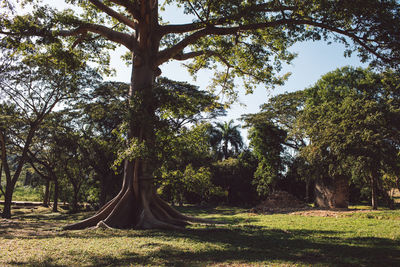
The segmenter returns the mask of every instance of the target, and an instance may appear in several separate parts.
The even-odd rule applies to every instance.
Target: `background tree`
[[[399,162],[398,129],[397,124],[399,113],[397,105],[399,101],[398,86],[398,75],[391,72],[380,74],[367,70],[346,67],[324,75],[313,87],[308,90],[308,99],[301,120],[310,139],[310,143],[302,152],[312,164],[316,161],[325,161],[326,169],[331,177],[337,179],[346,177],[356,179],[365,179],[371,191],[372,208],[377,209],[377,199],[379,187],[382,195],[387,193],[379,186],[383,174],[395,169]]]
[[[57,144],[57,137],[68,119],[62,111],[58,111],[50,114],[46,117],[41,125],[29,150],[29,156],[28,161],[37,174],[43,179],[45,180],[45,192],[43,198],[43,202],[45,206],[48,206],[50,201],[51,188],[54,188],[52,209],[54,212],[58,211],[59,187],[58,167],[60,163],[58,160],[62,150]]]
[[[229,158],[225,160],[217,161],[212,164],[212,172],[213,176],[212,181],[214,185],[221,187],[225,194],[216,199],[226,204],[235,205],[245,205],[254,204],[258,199],[257,192],[253,184],[254,180],[254,176],[258,163],[257,159],[251,151],[246,149],[235,158]]]
[[[118,191],[122,181],[122,169],[118,166],[115,170],[112,167],[117,158],[117,151],[121,149],[123,145],[115,131],[119,129],[126,120],[126,112],[128,104],[128,91],[129,85],[125,83],[113,82],[104,82],[81,93],[71,109],[74,111],[69,114],[70,120],[74,122],[76,130],[80,133],[79,151],[94,171],[94,178],[99,184],[99,194],[97,197],[99,202],[97,205],[102,206],[107,202],[113,198]]]
[[[157,97],[159,105],[156,111],[160,119],[156,136],[160,145],[157,150],[159,151],[158,160],[160,163],[155,175],[160,185],[159,191],[167,199],[181,204],[184,200],[193,203],[199,203],[202,201],[207,201],[217,190],[213,190],[210,180],[209,169],[212,159],[208,139],[208,130],[211,124],[205,123],[211,119],[225,114],[225,110],[214,95],[210,93],[198,90],[198,88],[186,83],[176,82],[163,78],[157,80]],[[191,180],[190,176],[194,171],[198,171],[200,175],[195,175],[191,178],[199,182],[198,186],[194,186],[195,182]]]
[[[205,67],[212,68],[219,64],[226,66],[226,71],[216,73],[214,83],[221,84],[224,91],[233,92],[233,76],[245,77],[244,82],[249,92],[255,84],[262,82],[268,85],[281,84],[284,79],[276,76],[276,70],[280,70],[282,62],[290,61],[294,56],[286,50],[290,45],[297,41],[333,38],[344,43],[353,42],[355,46],[349,46],[349,52],[356,50],[364,61],[375,56],[373,63],[383,62],[390,63],[396,68],[399,59],[398,48],[399,17],[397,0],[383,2],[376,0],[343,2],[339,1],[266,1],[192,1],[181,0],[164,2],[167,7],[174,3],[188,14],[195,16],[192,23],[177,25],[160,23],[158,0],[123,1],[115,0],[104,2],[97,0],[82,1],[68,0],[67,3],[75,4],[81,8],[83,12],[75,12],[68,10],[58,12],[46,7],[35,8],[31,15],[11,17],[2,15],[1,33],[11,36],[10,43],[15,40],[35,42],[53,41],[61,43],[60,39],[73,48],[79,48],[83,50],[97,50],[97,53],[87,53],[86,58],[102,63],[106,63],[99,48],[109,48],[117,44],[125,46],[129,51],[132,62],[132,73],[130,95],[129,124],[127,138],[130,147],[138,147],[124,166],[124,182],[120,193],[94,217],[67,228],[82,228],[95,225],[101,221],[112,227],[160,228],[175,228],[190,219],[169,208],[154,192],[152,177],[156,167],[152,165],[154,154],[155,139],[154,80],[160,73],[159,66],[172,59],[179,60],[194,59],[189,66],[192,72]],[[41,38],[30,38],[33,34]]]
[[[17,53],[12,54],[13,58],[6,68],[0,75],[0,93],[3,97],[2,104],[13,105],[15,118],[19,125],[15,127],[10,128],[6,125],[2,125],[0,138],[2,149],[2,162],[6,176],[6,181],[5,200],[3,214],[4,218],[11,218],[11,202],[14,189],[23,167],[27,159],[29,148],[40,125],[58,103],[65,99],[88,83],[93,81],[96,76],[76,59],[74,55],[64,50],[57,46],[52,48],[55,53],[59,53],[58,57],[51,57],[45,54],[28,54],[23,58]],[[18,158],[15,171],[12,174],[8,162],[10,152]],[[12,144],[12,151],[7,150],[10,141]]]
[[[234,125],[234,121],[230,120],[229,122],[222,122],[224,123],[217,122],[210,130],[210,143],[217,155],[217,159],[226,159],[233,156],[238,155],[243,146],[243,142],[240,131],[239,132],[240,125]]]
[[[287,133],[273,125],[264,123],[264,124],[255,125],[249,130],[250,147],[253,148],[253,152],[256,156],[259,162],[257,169],[254,175],[255,179],[254,183],[256,184],[258,192],[260,196],[266,196],[270,192],[276,189],[277,182],[282,178],[282,173],[284,170],[283,145]]]
[[[286,93],[275,96],[269,99],[267,103],[261,106],[261,112],[254,114],[246,114],[241,117],[246,122],[245,126],[250,128],[249,134],[250,146],[253,150],[259,161],[259,166],[256,172],[255,183],[257,186],[259,194],[265,196],[270,191],[279,187],[282,190],[286,190],[298,196],[308,197],[308,190],[311,178],[309,175],[297,175],[294,180],[289,176],[301,169],[299,163],[303,161],[299,156],[299,150],[307,144],[307,139],[304,133],[303,129],[299,128],[298,120],[304,107],[306,96],[304,91],[297,91],[292,93]],[[305,182],[305,192],[296,188],[292,190],[292,186],[297,187],[302,178]]]

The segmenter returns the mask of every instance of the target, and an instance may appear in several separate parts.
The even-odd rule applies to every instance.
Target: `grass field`
[[[200,217],[224,221],[226,225],[192,225],[184,231],[134,230],[102,230],[60,231],[60,226],[80,219],[90,214],[84,213],[72,215],[64,213],[52,213],[47,209],[42,207],[35,209],[25,209],[15,210],[13,220],[0,219],[0,266],[135,266],[139,265],[156,266],[232,266],[264,265],[283,266],[302,265],[337,266],[400,266],[400,211],[377,211],[343,212],[305,211],[289,214],[259,215],[248,213],[243,209],[223,207],[203,209],[192,207],[181,208],[183,212]]]

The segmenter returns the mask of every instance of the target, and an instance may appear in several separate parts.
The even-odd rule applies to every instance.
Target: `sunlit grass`
[[[388,211],[348,213],[334,217],[307,216],[288,214],[260,215],[247,213],[245,209],[224,207],[208,208],[185,207],[180,208],[183,212],[196,216],[223,221],[226,225],[192,225],[184,231],[136,230],[101,230],[59,231],[61,225],[81,219],[90,214],[82,213],[71,215],[64,213],[54,213],[42,207],[38,209],[21,209],[14,213],[14,219],[10,221],[0,221],[0,266],[8,265],[35,266],[132,266],[142,265],[155,266],[159,265],[188,266],[224,265],[280,265],[284,266],[293,265],[347,266],[396,266],[400,261],[400,211]]]
[[[15,189],[13,196],[13,201],[32,201],[37,202],[42,201],[42,190],[43,190],[41,186],[39,187],[33,188],[29,186],[17,186]]]
[[[42,186],[37,186],[39,187],[34,188],[30,186],[24,186],[18,183],[15,188],[14,191],[12,200],[15,201],[28,201],[37,202],[42,201],[42,198],[43,190]],[[4,197],[1,193],[0,196],[0,201],[4,201]],[[5,189],[5,185],[4,180],[5,180],[4,176],[2,180],[3,182],[3,190]]]

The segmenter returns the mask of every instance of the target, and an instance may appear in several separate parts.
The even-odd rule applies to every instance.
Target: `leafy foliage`
[[[328,164],[330,175],[344,175],[351,176],[355,179],[365,179],[366,184],[371,183],[370,187],[377,187],[376,182],[381,178],[383,173],[398,169],[399,155],[399,150],[397,122],[399,118],[398,108],[399,98],[396,82],[392,83],[385,83],[384,80],[398,81],[398,74],[387,72],[383,74],[378,74],[368,70],[347,68],[343,68],[327,74],[313,87],[308,90],[309,97],[302,118],[302,122],[310,139],[310,144],[302,151],[311,163],[323,161]]]
[[[244,144],[239,130],[240,125],[233,125],[234,121],[230,120],[229,122],[222,122],[224,123],[217,122],[214,126],[209,129],[210,143],[217,155],[217,159],[226,159],[232,156],[238,155]]]

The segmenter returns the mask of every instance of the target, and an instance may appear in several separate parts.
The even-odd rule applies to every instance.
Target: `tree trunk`
[[[0,162],[0,197],[6,193],[4,192],[1,184],[3,169],[3,164],[1,159]]]
[[[228,142],[225,140],[223,144],[222,150],[223,149],[224,160],[226,160],[228,157]]]
[[[106,179],[108,178],[104,178],[100,179],[100,190],[99,201],[100,207],[104,206],[106,203],[106,196],[107,198],[106,189]]]
[[[4,197],[4,207],[2,215],[3,218],[11,218],[11,213],[12,197],[15,186],[15,183],[7,183]]]
[[[382,183],[382,180],[378,180],[377,185],[377,186],[383,197],[386,203],[388,208],[392,210],[396,209],[395,208],[394,201],[391,195],[393,195],[386,190],[385,189]]]
[[[54,212],[58,212],[58,205],[59,189],[59,184],[57,178],[54,178],[54,189],[53,202],[53,206],[52,211]]]
[[[0,131],[0,139],[1,155],[2,167],[4,164],[4,171],[6,175],[6,190],[5,195],[4,208],[2,216],[4,218],[11,218],[11,206],[13,191],[14,193],[16,183],[22,171],[22,169],[26,161],[29,147],[32,142],[35,132],[41,120],[38,119],[30,125],[30,128],[22,150],[21,156],[19,158],[17,162],[16,169],[12,177],[11,178],[11,174],[7,159],[8,158],[6,148],[6,137],[4,132]]]
[[[78,199],[79,189],[78,187],[74,185],[73,188],[73,201],[72,212],[74,212],[74,213],[78,211]]]
[[[374,176],[371,175],[370,181],[371,185],[371,203],[373,211],[378,209],[378,203],[377,186],[377,182]]]
[[[48,207],[49,205],[50,188],[50,179],[46,179],[45,190],[43,200],[43,206]]]
[[[308,203],[309,203],[309,195],[310,179],[308,178],[306,178],[305,183],[306,184],[305,187],[305,202]]]
[[[339,175],[335,177],[334,182],[334,207],[337,208],[343,208],[347,209],[348,208],[349,196],[349,186],[348,179],[344,176]]]

